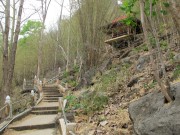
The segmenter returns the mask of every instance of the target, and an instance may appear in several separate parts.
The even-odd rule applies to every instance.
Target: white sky
[[[62,4],[62,0],[51,0],[51,2],[47,15],[46,21],[45,23],[47,30],[53,26],[53,27],[56,26],[57,22],[58,21],[61,9],[61,7],[57,2],[61,4]],[[40,0],[25,0],[24,9],[24,13],[23,17],[24,19],[28,17],[30,15],[35,12],[34,9],[39,9],[41,7],[41,3]],[[69,16],[69,0],[64,0],[63,16]],[[28,19],[35,20],[40,20],[40,16],[42,16],[40,12],[39,11],[39,16],[38,13],[35,14]],[[118,4],[122,4],[121,0],[117,0]]]
[[[45,24],[48,30],[51,26],[57,25],[56,24],[60,14],[61,8],[61,6],[55,2],[58,1],[61,5],[62,1],[61,3],[62,0],[52,0],[48,10],[47,16]],[[41,2],[37,0],[27,0],[25,1],[24,10],[24,17],[22,18],[27,18],[29,16],[36,11],[34,11],[35,7],[36,9],[40,8],[41,4]],[[69,14],[68,9],[69,11],[69,0],[64,0],[63,16],[68,16]],[[32,16],[28,19],[36,20],[40,20],[40,16],[42,16],[39,11],[39,14],[37,13]]]

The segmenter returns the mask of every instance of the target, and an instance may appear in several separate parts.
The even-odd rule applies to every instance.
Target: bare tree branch
[[[36,11],[28,16],[28,17],[21,21],[21,25],[23,23],[30,18],[35,14],[40,11],[40,9]]]
[[[0,0],[0,1],[5,8],[5,5],[3,1],[4,0]]]

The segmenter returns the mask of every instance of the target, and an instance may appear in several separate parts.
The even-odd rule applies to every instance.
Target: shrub
[[[180,77],[180,65],[178,65],[175,69],[173,73],[173,79],[176,79]]]

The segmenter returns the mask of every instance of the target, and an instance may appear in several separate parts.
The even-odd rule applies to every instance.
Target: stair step
[[[43,99],[47,100],[46,99],[48,100],[53,99],[51,100],[56,99],[58,100],[60,98],[56,97],[44,97]]]
[[[58,110],[39,110],[37,111],[32,111],[31,114],[42,115],[48,115],[49,113],[49,115],[53,114],[57,114],[58,112]]]
[[[42,93],[45,95],[62,95],[60,93],[56,93],[50,92],[52,93]]]
[[[61,92],[57,91],[43,91],[43,93],[47,93],[50,94],[54,93],[57,94]]]
[[[57,101],[55,100],[43,100],[43,102],[58,102],[58,99]]]
[[[41,88],[44,90],[58,90],[58,88]]]
[[[44,98],[43,101],[46,100],[47,100],[50,101],[48,100],[54,101],[58,101],[58,98]]]
[[[58,97],[56,98],[61,97],[64,96],[59,94],[60,95],[52,95],[44,94],[44,97],[51,97],[49,98],[54,97]]]
[[[47,107],[33,107],[32,109],[33,111],[38,110],[58,110],[59,107],[57,106],[51,106]]]
[[[9,127],[9,129],[13,129],[17,131],[27,130],[40,129],[54,128],[55,128],[55,123],[50,123],[46,124],[36,125],[31,125],[19,126],[15,126]]]
[[[43,90],[43,92],[53,92],[51,91],[55,92],[59,92],[59,90]]]

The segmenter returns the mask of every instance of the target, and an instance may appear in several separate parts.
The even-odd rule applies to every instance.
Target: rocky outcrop
[[[180,83],[176,83],[171,89],[172,94],[174,95],[175,99],[172,103],[165,104],[164,101],[164,97],[161,92],[157,91],[149,94],[134,102],[130,104],[129,109],[130,118],[132,119],[134,126],[134,130],[137,135],[180,135]]]

